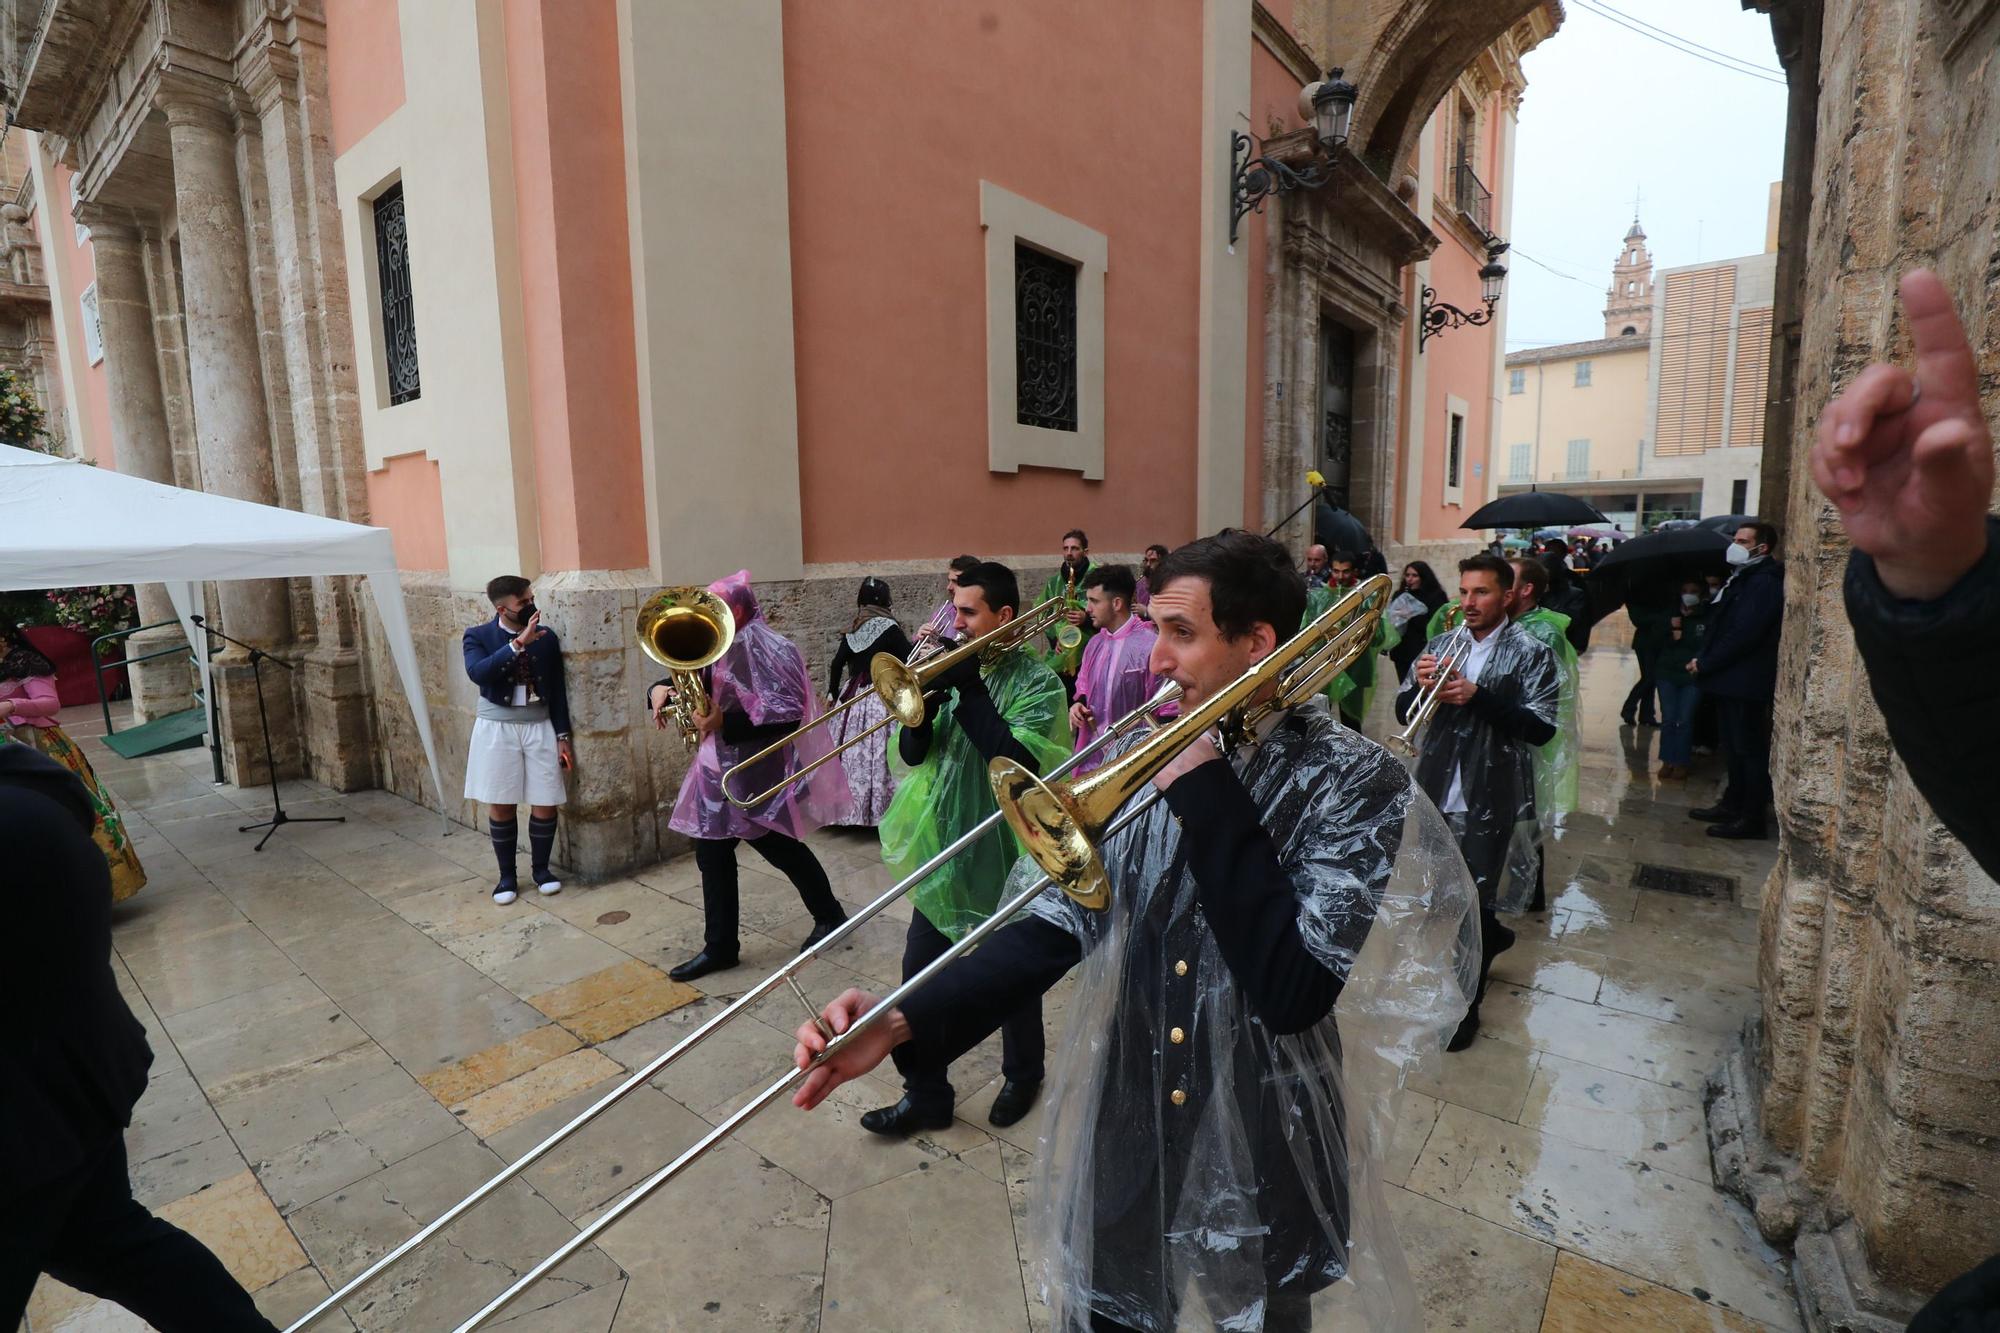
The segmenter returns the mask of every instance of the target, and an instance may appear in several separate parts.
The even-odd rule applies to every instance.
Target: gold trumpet
[[[1002,811],[1029,854],[1068,895],[1087,908],[1102,909],[1109,904],[1109,883],[1099,851],[1105,829],[1136,794],[1191,742],[1215,729],[1227,750],[1253,743],[1264,719],[1305,702],[1369,650],[1391,589],[1389,578],[1379,574],[1364,581],[1237,680],[1085,778],[1070,782],[1047,782],[1017,762],[1000,757],[989,765],[989,777]]]
[[[732,780],[739,772],[756,767],[793,744],[814,728],[828,723],[868,696],[858,694],[737,763],[723,774],[722,788],[727,800],[741,808],[754,808],[895,721],[907,726],[921,726],[926,713],[926,699],[935,681],[971,656],[989,664],[1007,652],[1022,647],[1060,621],[1066,607],[1061,597],[1054,597],[996,629],[949,650],[920,658],[913,652],[910,661],[900,661],[889,653],[877,653],[869,663],[872,690],[885,704],[890,715],[767,788],[750,796],[736,795]],[[1077,629],[1064,623],[1063,628],[1079,641]]]
[[[692,749],[700,742],[699,715],[708,711],[709,699],[698,672],[722,658],[733,642],[735,626],[733,612],[721,598],[705,588],[675,585],[656,592],[639,610],[636,629],[640,647],[649,658],[669,670],[667,709],[671,712],[687,745]]]

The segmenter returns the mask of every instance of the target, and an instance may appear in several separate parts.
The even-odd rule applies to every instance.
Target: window
[[[1739,515],[1747,512],[1747,496],[1748,483],[1747,479],[1738,479],[1732,482],[1732,495],[1730,512]]]
[[[1463,483],[1464,446],[1464,429],[1465,419],[1460,413],[1451,413],[1449,421],[1445,484],[1448,489],[1461,488]]]
[[[1592,362],[1588,360],[1581,360],[1575,363],[1574,383],[1576,387],[1589,387],[1592,382]]]
[[[1523,394],[1525,390],[1525,369],[1515,369],[1510,372],[1509,383],[1509,393],[1513,395]]]
[[[420,381],[414,317],[407,227],[402,186],[399,180],[372,201],[377,263],[377,288],[390,406],[420,398]]]
[[[1637,332],[1636,326],[1632,325],[1626,325],[1621,331],[1621,336],[1636,336]]]
[[[1468,101],[1460,100],[1457,105],[1457,120],[1455,153],[1456,165],[1471,165],[1476,155],[1477,122],[1475,109]]]
[[[1072,432],[1077,431],[1077,343],[1076,266],[1017,242],[1015,246],[1016,302],[1017,422],[1022,425]]]
[[[79,293],[82,330],[87,358],[89,365],[96,365],[103,361],[104,355],[97,283],[93,282]]]
[[[1590,442],[1587,438],[1570,440],[1567,445],[1566,478],[1570,480],[1584,480],[1588,479],[1590,465],[1589,460]]]
[[[1509,445],[1509,465],[1508,476],[1510,481],[1523,482],[1530,479],[1531,456],[1531,443],[1522,442]]]

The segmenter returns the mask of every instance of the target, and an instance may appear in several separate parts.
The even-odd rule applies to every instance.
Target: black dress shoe
[[[1644,727],[1653,727],[1657,728],[1660,724],[1656,716],[1649,714],[1642,713],[1639,717],[1637,725]]]
[[[812,930],[799,949],[800,954],[810,950],[846,923],[847,918],[843,916],[838,920],[829,922],[825,921],[816,922]]]
[[[872,1133],[892,1137],[904,1137],[921,1130],[940,1130],[950,1126],[953,1116],[950,1109],[928,1111],[915,1105],[906,1096],[892,1106],[878,1108],[864,1113],[860,1122],[863,1128]]]
[[[1688,818],[1707,823],[1733,823],[1740,822],[1740,816],[1736,810],[1721,804],[1712,806],[1692,809],[1688,810]]]
[[[1467,1013],[1446,1047],[1447,1052],[1452,1053],[1462,1052],[1473,1044],[1480,1028],[1480,1018],[1478,1005],[1474,1005]]]
[[[721,954],[706,948],[692,958],[670,969],[668,974],[673,981],[688,982],[715,972],[731,969],[738,965],[738,954]]]
[[[1008,1127],[1018,1122],[1035,1107],[1039,1094],[1040,1082],[1026,1083],[1007,1080],[993,1102],[988,1115],[989,1123],[997,1127]]]
[[[1764,840],[1767,835],[1766,825],[1761,821],[1738,820],[1733,822],[1712,824],[1707,830],[1708,836],[1718,838],[1748,840]]]

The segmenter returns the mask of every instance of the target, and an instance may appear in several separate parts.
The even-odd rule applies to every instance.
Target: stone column
[[[141,234],[136,226],[105,217],[91,205],[78,208],[78,220],[89,228],[95,265],[112,430],[118,469],[125,474],[169,485],[174,484],[174,472],[143,266]],[[141,721],[183,710],[192,704],[188,669],[173,658],[160,658],[131,667],[133,703]],[[173,620],[175,616],[162,584],[143,584],[136,589],[141,624]],[[137,635],[128,641],[128,656],[139,656],[171,646],[181,636],[173,629],[160,629]]]
[[[271,506],[279,499],[266,407],[257,322],[250,285],[248,238],[226,87],[202,76],[172,72],[162,78],[156,97],[168,120],[183,281],[193,412],[204,490]],[[256,700],[241,649],[228,648],[216,675],[226,766],[239,785],[265,778]],[[237,580],[217,583],[221,630],[267,650],[281,647],[292,637],[286,585],[278,580]],[[280,773],[297,771],[299,753],[289,674],[273,671],[263,688]]]

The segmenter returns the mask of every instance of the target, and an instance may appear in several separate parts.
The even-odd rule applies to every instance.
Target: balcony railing
[[[1455,168],[1455,201],[1459,211],[1475,224],[1483,235],[1492,236],[1491,217],[1492,195],[1475,174],[1468,163],[1460,161]]]

